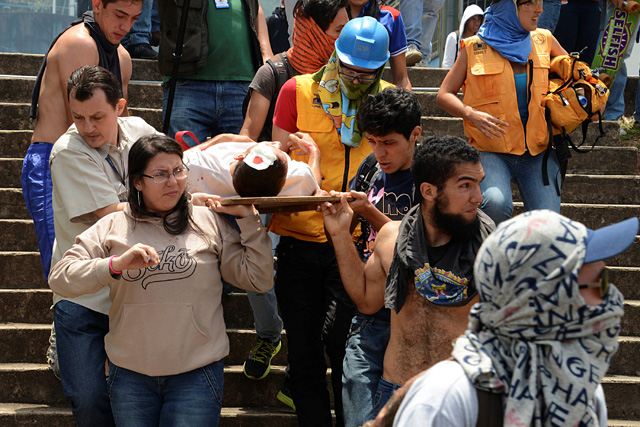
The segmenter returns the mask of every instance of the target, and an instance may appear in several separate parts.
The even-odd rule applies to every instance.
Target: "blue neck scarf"
[[[509,60],[517,63],[526,64],[532,48],[530,33],[522,28],[517,15],[516,6],[512,0],[503,0],[488,7],[485,12],[485,22],[480,28],[477,35],[492,48],[499,52],[500,55]]]

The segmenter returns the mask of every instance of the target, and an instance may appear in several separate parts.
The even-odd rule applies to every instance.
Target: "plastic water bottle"
[[[588,101],[586,97],[584,96],[578,96],[578,100],[583,107],[587,107],[586,106],[588,103]]]

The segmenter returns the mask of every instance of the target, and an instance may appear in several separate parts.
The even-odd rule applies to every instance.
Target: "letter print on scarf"
[[[468,329],[454,344],[453,356],[460,363],[468,377],[477,388],[506,394],[505,426],[599,426],[592,403],[594,392],[607,370],[618,345],[617,341],[623,309],[623,296],[615,286],[611,285],[603,303],[594,307],[587,306],[579,292],[577,277],[586,253],[587,228],[549,210],[527,212],[503,223],[485,241],[478,253],[474,266],[474,277],[481,301],[472,307]]]

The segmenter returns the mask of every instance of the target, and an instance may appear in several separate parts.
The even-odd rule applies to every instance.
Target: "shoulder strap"
[[[367,193],[370,189],[374,181],[375,176],[380,172],[380,168],[377,160],[374,153],[372,153],[367,156],[363,162],[363,165],[359,173],[356,178],[356,183],[355,187],[356,191],[361,191]]]
[[[478,403],[478,410],[477,427],[502,427],[504,423],[503,407],[502,400],[502,394],[498,394],[476,388]]]
[[[280,55],[283,60],[275,63],[268,58],[267,62],[271,67],[273,72],[276,77],[276,85],[273,99],[276,99],[282,87],[291,76],[289,74],[289,63],[286,52],[282,52]]]

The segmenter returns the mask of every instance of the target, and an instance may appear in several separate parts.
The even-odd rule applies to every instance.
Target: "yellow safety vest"
[[[367,139],[363,137],[358,147],[349,147],[341,143],[340,137],[331,118],[324,112],[317,92],[318,84],[308,75],[295,76],[296,86],[297,120],[296,124],[299,131],[307,133],[314,139],[321,153],[321,166],[322,182],[318,183],[323,190],[347,191],[349,182],[355,175],[361,163],[372,151]],[[307,211],[296,214],[274,214],[269,230],[282,236],[291,236],[301,240],[316,242],[326,242],[322,212]],[[295,156],[296,160],[308,162],[308,156]],[[393,85],[382,80],[383,89]]]
[[[548,90],[548,76],[550,65],[550,53],[552,42],[551,34],[548,30],[539,29],[531,32],[532,50],[528,57],[527,70],[527,94],[529,98],[528,109],[529,115],[525,130],[519,113],[514,74],[510,62],[489,46],[476,35],[464,40],[463,45],[466,50],[468,60],[467,75],[463,88],[464,97],[463,102],[477,110],[485,112],[509,124],[504,135],[490,139],[482,134],[470,121],[464,119],[464,130],[471,144],[481,151],[521,155],[527,150],[534,156],[544,151],[547,147],[549,138],[542,100]]]

